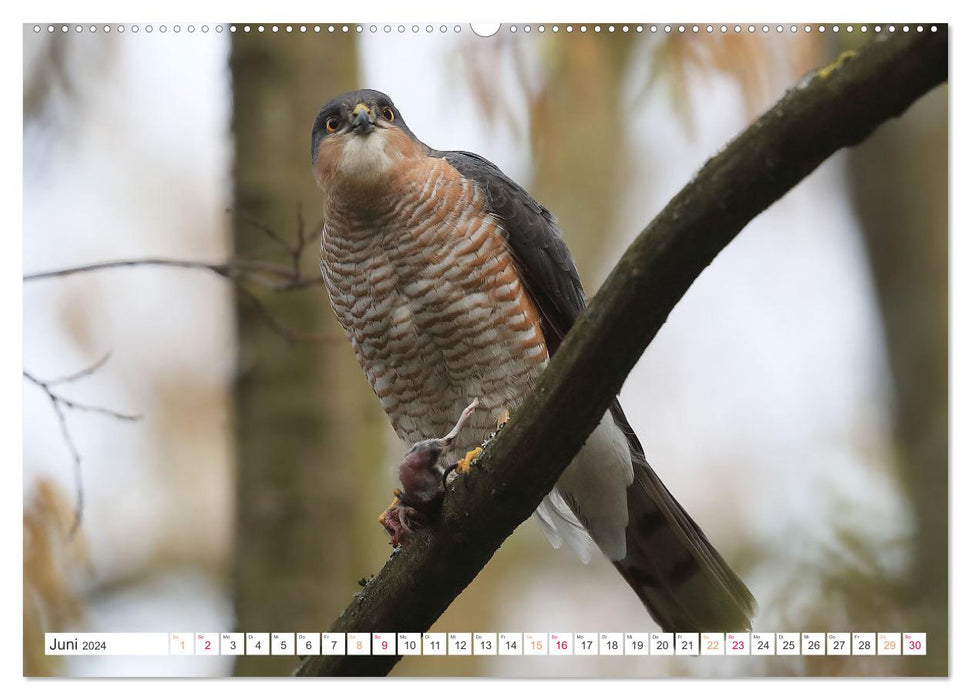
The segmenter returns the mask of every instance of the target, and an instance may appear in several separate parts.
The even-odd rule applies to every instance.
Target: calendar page
[[[79,6],[68,16],[23,23],[23,675],[63,677],[349,676],[551,678],[948,677],[949,25],[945,22],[786,22],[725,10],[702,20],[670,22],[647,6],[588,21],[442,21],[408,8],[366,21],[339,21],[322,5],[306,16],[232,13],[215,21],[110,21]]]

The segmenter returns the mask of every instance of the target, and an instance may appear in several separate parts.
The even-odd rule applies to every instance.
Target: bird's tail
[[[627,554],[614,564],[643,602],[652,616],[665,631],[692,632],[745,631],[751,629],[751,620],[756,610],[752,594],[710,543],[700,528],[665,487],[645,459],[641,447],[617,405],[614,417],[628,435],[634,466],[634,480],[628,489],[627,498],[629,518],[626,532]]]
[[[628,490],[629,525],[626,532],[627,556],[614,564],[643,602],[655,620],[666,631],[692,632],[743,631],[750,629],[755,606],[751,593],[709,542],[703,532],[668,491],[649,467],[635,465],[635,480]]]

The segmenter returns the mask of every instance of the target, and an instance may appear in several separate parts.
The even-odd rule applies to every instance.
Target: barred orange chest
[[[332,192],[325,204],[321,266],[331,304],[353,347],[356,356],[398,435],[408,443],[445,434],[471,399],[477,396],[482,403],[448,457],[453,460],[473,447],[491,430],[502,411],[515,409],[526,396],[548,360],[539,314],[521,281],[515,264],[507,249],[500,222],[484,209],[485,199],[477,184],[466,179],[443,159],[421,158],[391,169],[386,178],[368,188],[364,197]]]

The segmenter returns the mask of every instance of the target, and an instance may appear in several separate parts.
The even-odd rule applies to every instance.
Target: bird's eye
[[[393,110],[389,107],[384,107],[382,110],[382,116],[389,122],[394,122],[394,114]]]
[[[328,133],[333,133],[337,131],[340,125],[340,120],[336,117],[332,116],[327,119],[325,123],[325,128]]]

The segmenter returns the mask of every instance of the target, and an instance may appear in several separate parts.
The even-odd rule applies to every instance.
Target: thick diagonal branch
[[[903,112],[914,101],[947,78],[947,27],[886,35],[804,80],[704,166],[635,240],[566,338],[532,393],[501,433],[482,454],[477,467],[449,487],[438,527],[424,530],[399,551],[359,593],[330,628],[337,632],[417,632],[427,630],[459,593],[471,582],[504,540],[531,514],[598,422],[635,363],[690,285],[742,228],[839,149],[859,142],[881,123]],[[385,656],[348,656],[307,658],[297,675],[385,675],[399,659]]]

